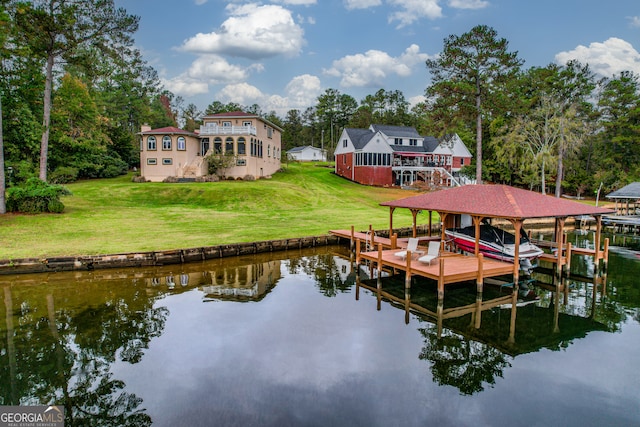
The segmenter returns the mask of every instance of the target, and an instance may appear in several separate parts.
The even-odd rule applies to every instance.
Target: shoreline
[[[57,256],[38,258],[5,259],[0,261],[0,275],[46,273],[68,271],[89,271],[101,269],[122,268],[133,268],[180,264],[227,257],[323,246],[338,245],[346,239],[327,234],[325,235],[219,245],[180,249],[95,255]],[[549,225],[546,221],[529,224],[529,229],[539,231]],[[398,236],[408,236],[412,234],[412,227],[406,227],[394,230]],[[429,231],[427,225],[417,226],[418,235],[426,235]],[[389,230],[376,230],[377,235],[388,235]],[[431,231],[439,231],[439,224],[433,224]],[[572,223],[568,220],[567,225]]]

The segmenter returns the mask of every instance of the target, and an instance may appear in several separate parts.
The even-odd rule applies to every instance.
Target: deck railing
[[[199,135],[204,135],[257,135],[257,128],[252,126],[221,126],[213,124],[208,124],[200,127]]]

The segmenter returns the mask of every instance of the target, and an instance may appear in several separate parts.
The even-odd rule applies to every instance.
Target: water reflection
[[[574,255],[571,263],[576,274],[569,277],[556,277],[551,268],[538,270],[533,276],[533,289],[524,291],[517,287],[497,287],[485,286],[483,291],[476,291],[473,282],[447,287],[444,300],[438,300],[436,282],[423,278],[413,278],[410,288],[405,287],[404,277],[395,276],[370,279],[366,268],[361,268],[356,281],[356,299],[360,299],[360,288],[366,289],[377,298],[377,309],[381,310],[382,302],[405,311],[405,323],[409,324],[412,317],[420,323],[418,330],[424,339],[424,345],[418,357],[430,364],[429,368],[435,382],[456,387],[462,395],[468,395],[480,392],[496,383],[496,379],[503,376],[505,369],[511,367],[511,360],[520,355],[545,350],[557,351],[565,349],[575,341],[595,331],[616,332],[627,319],[627,312],[618,299],[607,294],[607,274],[599,274],[591,257]],[[613,285],[609,292],[620,293],[619,280],[627,281],[633,276],[619,267],[618,259],[614,254],[610,268]],[[589,234],[572,234],[576,247],[593,247],[593,239],[589,240]],[[634,294],[634,319],[638,321],[638,286],[630,286]],[[614,247],[613,252],[634,259],[629,250]],[[627,268],[639,269],[640,263],[623,263]]]
[[[589,264],[576,258],[571,262],[582,269],[577,277],[563,278],[559,284],[543,270],[536,274],[533,300],[508,287],[487,287],[479,294],[474,285],[447,286],[444,300],[438,301],[435,284],[416,278],[406,290],[403,276],[371,280],[358,270],[346,248],[336,247],[224,259],[180,266],[0,278],[0,404],[64,404],[68,425],[143,425],[201,424],[214,412],[220,425],[262,420],[271,425],[315,423],[376,425],[403,424],[424,425],[438,406],[496,408],[490,390],[509,396],[522,393],[509,382],[510,373],[525,371],[546,352],[575,352],[596,332],[626,334],[625,325],[640,323],[639,260],[627,250],[612,250],[606,279],[588,279]],[[470,418],[462,420],[452,413],[437,412],[446,425],[469,425]],[[519,419],[524,404],[515,404],[514,410],[502,414],[506,422]],[[610,399],[612,386],[590,390],[588,395]],[[526,383],[544,382],[535,366]],[[622,355],[640,351],[633,339]],[[616,368],[630,373],[635,366]],[[554,364],[538,371],[554,370]],[[571,384],[583,384],[582,376]],[[639,420],[632,414],[623,420]],[[615,372],[618,381],[626,375]],[[615,408],[605,413],[614,417]]]

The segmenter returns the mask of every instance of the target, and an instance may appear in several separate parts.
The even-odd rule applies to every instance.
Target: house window
[[[162,164],[165,165],[172,165],[173,161],[173,159],[171,158],[163,158],[162,160]]]
[[[402,138],[395,138],[394,140],[394,144],[397,145],[402,145]]]
[[[233,138],[229,137],[227,137],[225,141],[225,153],[228,154],[234,154],[234,143]]]
[[[222,124],[223,127],[232,127],[232,125],[231,121],[223,121]]]
[[[243,126],[248,127],[252,126],[252,122],[250,121],[244,121],[243,124]]]
[[[461,158],[460,161],[460,165],[463,166],[464,166],[464,158]]]
[[[147,165],[156,165],[157,163],[157,159],[155,158],[147,158]]]
[[[177,150],[183,151],[186,150],[186,139],[183,137],[181,136],[177,138]]]
[[[409,139],[409,145],[412,146],[417,146],[417,139]]]
[[[167,150],[171,150],[172,148],[172,142],[171,137],[167,135],[168,136],[164,136],[162,140],[162,149],[166,151]]]
[[[236,165],[239,166],[246,166],[246,159],[242,158],[241,159],[237,159],[236,161]]]
[[[271,147],[272,146],[268,145],[267,152],[267,157],[270,157],[271,153]]]
[[[348,147],[348,140],[346,139],[344,140],[343,141],[343,146],[344,148]]]
[[[273,129],[269,127],[268,129],[267,127],[267,136],[268,138],[272,138],[273,130]]]
[[[237,149],[238,153],[236,154],[242,155],[246,154],[246,141],[244,137],[240,137],[238,140],[237,145]]]
[[[214,140],[214,153],[217,154],[221,154],[222,152],[222,139],[218,137],[217,136]]]
[[[147,139],[147,150],[155,151],[156,149],[156,138],[153,136],[149,136]]]
[[[139,142],[140,147],[140,151],[143,151],[144,149],[144,140],[141,138]]]

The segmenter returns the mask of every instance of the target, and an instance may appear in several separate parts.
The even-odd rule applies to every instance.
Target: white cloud
[[[195,0],[195,4],[198,5],[202,5],[206,3],[207,3],[208,0]]]
[[[248,71],[254,69],[258,71],[262,71],[262,67],[259,63],[247,68],[243,68],[239,66],[230,64],[223,58],[217,55],[202,55],[193,62],[187,72],[188,76],[193,79],[204,80],[214,84],[219,83],[237,82],[244,80],[248,77]]]
[[[208,93],[209,88],[207,82],[196,81],[183,74],[174,78],[168,80],[163,78],[161,82],[166,89],[175,94],[188,97]]]
[[[449,0],[449,6],[453,8],[462,9],[481,9],[486,7],[489,5],[489,1],[479,0]]]
[[[256,87],[246,83],[231,84],[224,87],[215,97],[225,102],[234,102],[244,105],[259,104],[264,111],[276,111],[277,114],[284,116],[290,109],[304,109],[313,104],[322,91],[319,78],[311,75],[305,74],[293,78],[287,85],[285,89],[285,96],[265,94]]]
[[[251,105],[255,103],[261,104],[265,97],[265,95],[257,88],[247,83],[243,82],[244,83],[239,83],[225,86],[222,90],[218,92],[217,97],[218,98],[231,102],[235,102],[244,105]]]
[[[380,6],[382,4],[382,0],[345,0],[344,2],[346,9],[350,10],[359,9],[363,9]]]
[[[306,6],[313,5],[317,3],[317,0],[272,0],[273,3],[279,3],[289,5],[301,5]]]
[[[418,96],[409,97],[407,101],[409,102],[410,108],[411,108],[420,103],[422,103],[426,101],[426,97],[423,95],[416,95]]]
[[[421,18],[436,19],[442,17],[442,9],[439,5],[439,0],[388,0],[388,3],[392,5],[399,6],[401,10],[392,14],[389,19],[390,22],[399,21],[398,28],[400,28],[413,23]]]
[[[184,42],[181,49],[195,53],[222,54],[253,59],[261,59],[280,55],[291,56],[299,54],[305,42],[302,28],[294,22],[290,11],[280,6],[270,5],[244,4],[246,5],[228,5],[227,9],[231,16],[223,22],[218,31],[205,34],[199,33]]]
[[[640,28],[640,16],[632,16],[626,18],[630,21],[630,26],[636,28]]]
[[[610,77],[624,71],[631,71],[640,75],[640,53],[634,49],[632,45],[624,40],[617,38],[610,38],[603,43],[595,42],[591,43],[588,47],[580,45],[571,51],[557,53],[554,60],[559,64],[564,64],[572,60],[577,60],[584,64],[589,64],[592,71],[605,77]]]
[[[294,77],[288,84],[285,89],[286,96],[288,100],[289,109],[294,108],[305,108],[315,103],[316,99],[322,92],[320,79],[316,76],[307,74]]]
[[[383,85],[384,80],[391,75],[397,75],[403,77],[407,77],[412,73],[412,69],[416,64],[425,62],[430,56],[421,52],[418,45],[413,44],[405,50],[403,54],[398,57],[392,57],[385,52],[377,50],[370,50],[363,54],[349,55],[333,62],[332,68],[324,71],[328,76],[341,77],[341,85],[345,87],[361,87],[366,86],[371,87]]]

